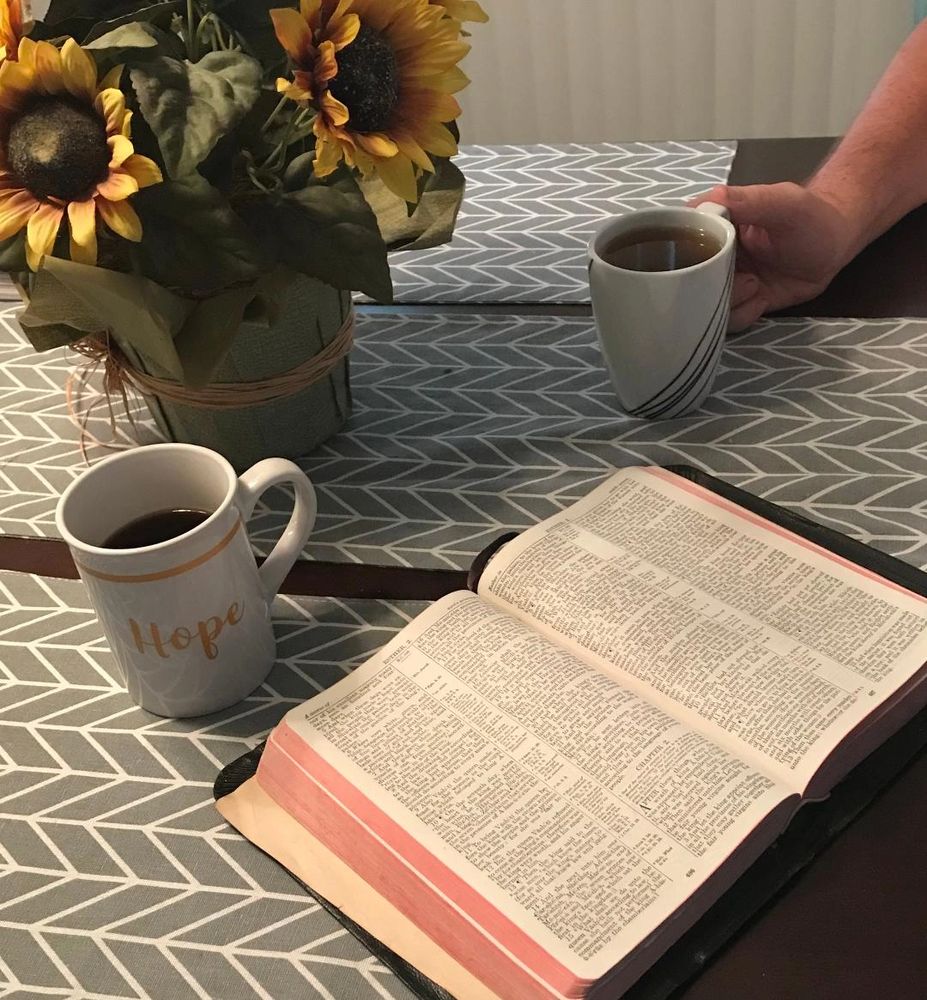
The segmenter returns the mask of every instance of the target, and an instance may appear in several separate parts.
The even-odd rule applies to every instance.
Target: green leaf
[[[144,22],[166,30],[170,28],[173,15],[181,11],[185,6],[183,0],[162,0],[162,2],[136,5],[140,8],[118,17],[114,17],[98,23],[87,33],[85,44],[121,26],[135,22]],[[178,38],[178,45],[182,48],[182,44]]]
[[[177,379],[182,379],[183,371],[173,339],[181,329],[193,307],[193,302],[182,298],[140,276],[120,273],[47,256],[43,268],[77,304],[81,325],[87,325],[95,320],[97,330],[110,332],[120,344],[128,344],[157,368]]]
[[[342,170],[334,182],[327,184],[311,184],[300,190],[284,195],[253,199],[247,208],[242,207],[242,214],[262,237],[268,255],[275,254],[276,261],[340,289],[360,291],[382,302],[392,302],[392,285],[386,257],[386,247],[378,229],[376,217],[364,198],[353,176]]]
[[[0,271],[8,273],[22,271],[28,271],[25,248],[25,229],[18,234],[6,240],[0,242]]]
[[[54,25],[70,18],[93,16],[101,20],[119,16],[130,12],[134,9],[146,6],[147,3],[129,0],[91,0],[90,5],[87,0],[50,0],[44,19],[47,23]]]
[[[177,337],[175,343],[183,371],[185,385],[197,388],[207,385],[230,348],[233,340],[240,327],[248,307],[255,297],[256,285],[248,285],[224,292],[197,303]]]
[[[87,331],[82,331],[65,323],[47,324],[36,321],[27,324],[23,322],[27,313],[22,313],[18,319],[25,334],[34,350],[40,354],[57,348],[66,347],[79,341],[88,335]]]
[[[299,154],[290,161],[285,170],[283,180],[285,189],[289,192],[297,191],[314,182],[314,169],[315,151]]]
[[[42,22],[53,30],[53,34],[73,36],[80,41],[102,34],[121,23],[149,19],[148,12],[151,7],[162,7],[162,3],[152,4],[150,0],[51,0]],[[184,0],[179,0],[176,6],[180,7]],[[44,36],[49,34],[46,29]]]
[[[241,121],[258,97],[261,81],[261,67],[257,61],[239,52],[210,52],[196,64],[167,57],[158,58],[131,70],[131,78],[143,116],[157,138],[168,173],[175,178],[191,173],[207,156],[222,136],[226,135]]]
[[[106,62],[113,64],[129,61],[136,61],[140,58],[150,58],[156,55],[175,51],[179,45],[179,41],[175,36],[162,31],[153,24],[132,22],[115,28],[84,44],[85,48],[92,51],[98,63]]]
[[[133,203],[143,223],[143,241],[133,248],[133,258],[137,269],[157,283],[201,298],[230,286],[255,281],[269,265],[251,231],[232,209],[221,193],[196,173],[179,180],[165,182],[143,190],[133,197]]]
[[[299,275],[291,269],[281,265],[271,272],[262,276],[257,283],[254,298],[245,311],[244,320],[251,322],[265,324],[269,329],[278,323],[287,292]]]
[[[459,169],[448,159],[438,162],[435,174],[429,176],[418,205],[410,216],[405,201],[393,194],[379,179],[374,177],[361,181],[361,189],[376,215],[383,238],[390,250],[419,250],[437,246],[449,242],[452,237],[465,189],[465,179]]]
[[[42,268],[32,279],[27,306],[17,319],[35,350],[42,352],[73,343],[90,334],[100,334],[106,329],[100,322],[95,309],[89,308],[54,277],[47,268]]]

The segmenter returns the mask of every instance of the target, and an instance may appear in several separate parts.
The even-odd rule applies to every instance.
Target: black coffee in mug
[[[612,238],[600,253],[601,258],[609,264],[629,270],[651,272],[672,271],[692,266],[709,260],[722,250],[723,245],[715,236],[698,229],[667,226],[651,226],[629,231]]]
[[[103,544],[104,548],[119,549],[140,548],[163,543],[186,533],[199,526],[211,516],[210,512],[196,509],[178,509],[160,510],[133,520],[112,533]]]

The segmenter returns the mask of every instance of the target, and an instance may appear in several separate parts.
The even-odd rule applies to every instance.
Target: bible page
[[[627,469],[613,476],[582,501],[521,535],[493,558],[480,583],[480,594],[531,624],[713,740],[731,748],[796,791],[803,792],[819,766],[842,739],[927,663],[927,600],[881,579],[671,473],[656,469]]]
[[[352,811],[392,852],[495,944],[535,973],[540,967],[520,934],[578,979],[596,980],[670,916],[765,819],[769,843],[782,831],[798,800],[780,785],[520,622],[471,594],[460,593],[441,600],[355,673],[291,712],[273,735],[265,757],[284,728],[294,797],[302,780],[324,781],[312,760],[318,756],[366,800]],[[488,900],[504,917],[501,928],[482,919],[480,900]],[[280,781],[274,796],[287,809],[287,782]],[[327,791],[348,797],[332,779]]]

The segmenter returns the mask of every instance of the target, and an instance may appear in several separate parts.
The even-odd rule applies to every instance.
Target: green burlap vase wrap
[[[206,446],[225,456],[239,473],[265,457],[300,458],[342,429],[351,412],[348,357],[343,358],[326,374],[312,384],[276,401],[230,409],[217,409],[182,403],[146,393],[146,401],[160,430],[169,440]],[[243,322],[228,354],[213,377],[212,384],[254,382],[287,373],[313,358],[334,340],[352,313],[351,294],[302,276],[287,289],[279,316],[270,327],[266,322]],[[151,375],[162,376],[133,351],[132,364]]]

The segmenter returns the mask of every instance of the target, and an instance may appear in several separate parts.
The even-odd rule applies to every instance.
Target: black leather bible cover
[[[803,806],[783,835],[691,929],[679,939],[624,996],[624,1000],[666,1000],[705,966],[728,942],[874,800],[883,789],[927,748],[927,710],[919,714],[858,766],[824,801]],[[927,573],[841,534],[727,484],[691,466],[667,466],[668,470],[901,586],[927,597]],[[423,1000],[453,1000],[450,995],[304,884],[307,891]],[[231,792],[255,774],[263,744],[227,766],[216,779],[214,793],[217,799]],[[468,587],[475,592],[480,576],[493,555],[515,535],[509,534],[497,540],[476,558],[470,573]]]

